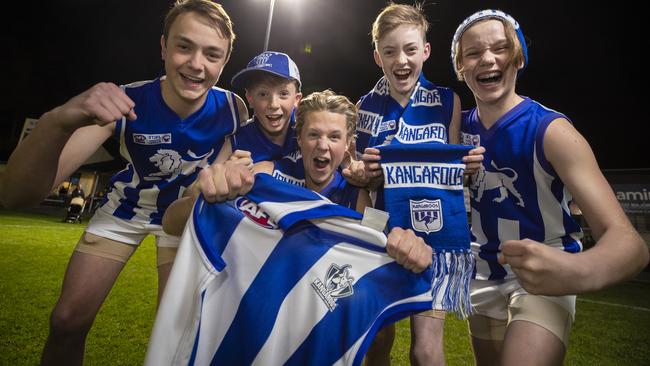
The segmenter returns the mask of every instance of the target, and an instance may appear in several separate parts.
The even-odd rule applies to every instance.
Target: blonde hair
[[[509,52],[507,63],[507,65],[514,65],[517,67],[525,63],[525,58],[523,48],[518,37],[517,32],[512,24],[507,20],[497,17],[489,17],[476,22],[467,28],[467,30],[479,23],[489,20],[498,20],[503,24]],[[457,78],[460,82],[464,80],[463,74],[464,70],[462,65],[463,61],[462,48],[462,35],[455,45],[453,63]]]
[[[423,39],[426,43],[426,34],[428,30],[429,24],[423,11],[422,7],[422,3],[417,3],[413,5],[397,4],[390,2],[378,15],[372,25],[372,41],[376,49],[380,40],[388,33],[399,26],[404,24],[416,26],[422,31]]]
[[[348,142],[352,142],[354,138],[356,130],[356,126],[358,118],[356,107],[348,98],[342,95],[339,95],[328,89],[320,92],[315,92],[310,94],[299,102],[296,114],[296,135],[299,136],[305,124],[305,120],[307,115],[312,112],[325,111],[344,115],[346,119],[346,135]]]
[[[209,0],[177,0],[168,12],[165,17],[163,29],[163,35],[166,41],[167,41],[171,27],[179,15],[186,13],[193,12],[208,19],[221,36],[229,40],[229,48],[226,57],[227,60],[232,52],[234,41],[236,37],[233,28],[233,24],[229,16],[221,5]]]

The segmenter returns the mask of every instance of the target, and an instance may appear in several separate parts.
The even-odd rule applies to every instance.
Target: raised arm
[[[6,171],[0,184],[0,200],[5,207],[17,207],[37,204],[48,195],[51,189],[76,170],[87,158],[91,156],[112,133],[115,121],[125,116],[130,119],[135,119],[134,104],[120,88],[111,83],[100,83],[70,100],[64,104],[44,114],[33,131],[14,151],[8,161]]]
[[[547,158],[579,205],[597,241],[594,247],[581,253],[571,254],[528,240],[507,242],[503,244],[501,262],[510,264],[525,289],[532,293],[548,295],[575,294],[593,291],[630,279],[639,273],[648,263],[648,248],[626,217],[611,188],[601,172],[591,149],[587,142],[566,119],[557,119],[549,125],[544,137],[544,151]]]

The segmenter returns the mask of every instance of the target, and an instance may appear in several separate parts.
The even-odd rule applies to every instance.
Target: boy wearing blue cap
[[[229,136],[220,154],[244,161],[255,163],[263,161],[277,161],[282,159],[288,166],[289,171],[299,171],[302,164],[294,130],[294,111],[302,96],[299,70],[293,60],[286,54],[272,51],[268,51],[255,56],[246,67],[233,76],[231,83],[235,88],[244,89],[246,98],[253,111],[253,117],[242,124],[235,134]],[[181,199],[171,204],[172,209],[164,216],[163,221],[166,232],[176,235],[181,234],[195,200]]]
[[[246,68],[237,73],[232,79],[232,85],[236,88],[245,89],[246,100],[253,111],[253,117],[242,125],[240,129],[229,139],[233,150],[249,151],[254,162],[269,160],[277,160],[297,150],[296,140],[293,127],[294,123],[294,111],[302,96],[299,70],[294,62],[288,55],[278,52],[265,52],[251,59]]]
[[[469,321],[474,353],[478,365],[562,364],[575,312],[575,294],[596,290],[632,278],[648,264],[648,251],[642,239],[630,224],[598,166],[590,146],[565,116],[515,92],[517,78],[528,62],[526,44],[519,24],[510,16],[498,10],[484,10],[471,15],[460,24],[453,38],[451,50],[452,63],[459,80],[464,80],[475,97],[476,108],[463,113],[462,132],[464,143],[485,146],[484,160],[470,186],[472,213],[472,249],[476,257],[476,273],[471,285],[471,300],[474,312]],[[580,206],[597,240],[595,248],[582,252],[582,230],[572,217],[568,206],[573,200]]]

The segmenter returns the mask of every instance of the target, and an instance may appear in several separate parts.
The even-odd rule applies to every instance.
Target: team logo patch
[[[133,142],[137,144],[145,145],[172,144],[172,136],[170,132],[165,134],[133,134]]]
[[[480,146],[480,135],[478,134],[470,134],[462,132],[461,133],[461,144],[471,146]]]
[[[245,215],[251,220],[260,226],[269,229],[278,229],[278,225],[270,218],[268,214],[263,211],[256,203],[249,200],[243,197],[239,197],[235,202],[236,207]]]
[[[354,278],[350,274],[351,265],[347,264],[340,267],[336,264],[331,264],[326,273],[325,280],[324,282],[317,278],[311,283],[312,288],[313,288],[331,312],[335,309],[337,305],[336,303],[337,299],[353,295],[353,286]]]
[[[443,225],[443,220],[441,203],[441,199],[431,200],[424,199],[422,200],[409,200],[410,205],[411,221],[413,229],[417,231],[427,233],[436,232],[442,229]]]

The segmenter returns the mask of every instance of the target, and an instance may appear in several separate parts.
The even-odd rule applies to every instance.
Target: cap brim
[[[231,81],[231,85],[235,88],[241,89],[245,89],[248,81],[250,77],[256,73],[265,73],[274,75],[280,77],[284,79],[295,81],[298,83],[299,88],[301,87],[301,83],[298,79],[289,77],[289,78],[282,74],[273,71],[252,67],[254,68],[247,68],[240,71],[232,77]]]

